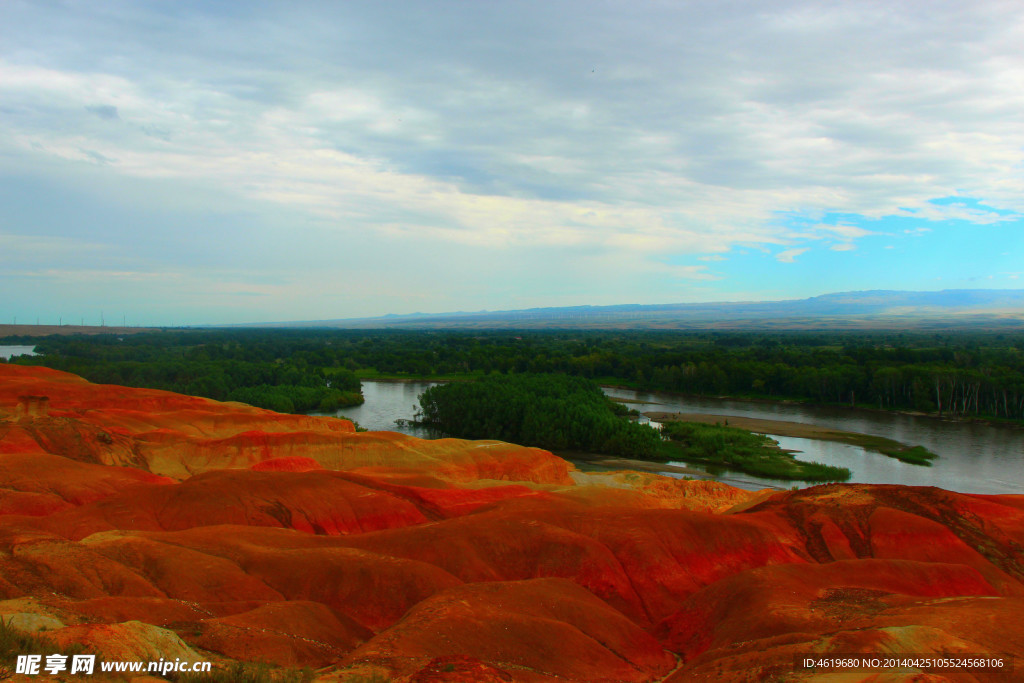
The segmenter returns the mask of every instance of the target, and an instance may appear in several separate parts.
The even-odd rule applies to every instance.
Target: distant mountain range
[[[476,328],[539,329],[543,328],[644,329],[942,329],[965,327],[996,329],[1024,329],[1024,290],[986,290],[975,289],[927,292],[878,290],[835,293],[797,300],[754,302],[733,302],[561,307],[498,311],[390,314],[381,317],[249,324],[258,327],[323,327],[357,329],[382,328],[426,329]]]

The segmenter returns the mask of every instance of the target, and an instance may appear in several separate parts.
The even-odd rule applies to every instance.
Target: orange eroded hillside
[[[785,493],[747,492],[714,482],[676,480],[640,472],[585,474],[547,451],[490,441],[422,440],[391,432],[357,433],[345,419],[289,415],[160,391],[96,385],[58,371],[0,364],[0,616],[20,630],[44,630],[62,648],[74,643],[112,658],[266,661],[285,667],[310,667],[321,680],[340,681],[373,675],[400,681],[660,681],[813,680],[813,673],[793,671],[793,656],[805,653],[1024,653],[1024,505],[1020,496],[971,496],[929,488],[835,484]],[[1018,680],[1019,672],[963,671],[919,680]],[[842,680],[871,680],[880,673],[864,672]],[[915,680],[912,672],[878,680]]]

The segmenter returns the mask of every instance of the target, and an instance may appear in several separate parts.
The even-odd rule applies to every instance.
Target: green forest
[[[597,384],[587,379],[554,374],[518,374],[505,376],[490,375],[470,382],[454,382],[431,387],[420,398],[421,412],[418,422],[449,436],[472,439],[495,439],[557,451],[575,450],[645,459],[656,458],[659,454],[660,436],[654,429],[619,417],[628,411],[625,407],[608,399]]]
[[[1024,335],[1006,332],[895,332],[525,331],[445,331],[278,329],[206,329],[89,336],[9,337],[4,343],[36,344],[43,357],[19,358],[14,362],[40,364],[75,372],[93,381],[157,387],[223,399],[256,400],[302,411],[357,399],[358,378],[397,377],[401,378],[460,379],[496,374],[556,373],[640,389],[670,391],[693,395],[789,400],[925,413],[943,417],[1024,421]]]
[[[40,365],[77,374],[93,382],[160,389],[226,401],[237,401],[280,412],[328,412],[363,402],[359,380],[352,371],[327,364],[324,359],[314,355],[319,344],[286,343],[273,334],[214,335],[216,342],[202,333],[155,333],[119,337],[108,335],[30,339],[42,355],[16,357],[14,363]]]
[[[638,459],[698,463],[712,470],[729,469],[776,479],[812,481],[845,481],[851,476],[848,469],[797,460],[769,437],[733,427],[682,422],[667,422],[662,429],[666,439],[653,428],[629,420],[626,407],[607,398],[595,382],[584,378],[555,374],[514,374],[510,375],[491,375],[468,382],[453,382],[432,387],[421,396],[419,423],[447,436],[474,439],[496,439],[560,452],[573,451],[606,454]]]

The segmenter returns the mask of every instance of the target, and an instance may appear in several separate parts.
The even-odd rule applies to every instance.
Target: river
[[[786,403],[751,402],[708,398],[691,398],[653,392],[639,392],[626,389],[607,388],[605,393],[616,398],[645,402],[634,406],[642,412],[684,412],[742,416],[814,424],[842,430],[884,436],[911,445],[921,445],[940,455],[931,467],[912,465],[847,444],[783,436],[775,437],[782,447],[799,451],[798,458],[847,467],[852,471],[851,482],[933,486],[966,493],[1024,493],[1024,429],[940,420],[931,418],[854,409],[847,410]],[[427,438],[425,431],[412,426],[395,426],[395,419],[412,419],[418,408],[418,396],[437,382],[400,382],[364,381],[362,385],[365,401],[364,405],[340,410],[337,415],[358,421],[366,429],[399,431]],[[807,482],[791,482],[764,479],[740,473],[727,472],[714,478],[745,488],[806,486]]]
[[[34,352],[35,346],[7,345],[0,345],[0,358],[9,359],[14,356],[23,355],[36,355]]]
[[[683,412],[752,417],[820,425],[841,430],[883,436],[911,445],[920,445],[939,455],[931,467],[912,465],[847,444],[783,436],[775,437],[782,447],[800,451],[797,458],[846,467],[852,471],[850,482],[931,486],[967,493],[1024,493],[1024,430],[1014,428],[858,409],[843,409],[788,403],[774,403],[683,397],[655,392],[639,392],[627,389],[607,388],[606,393],[615,398],[647,402],[634,406],[642,412]],[[739,474],[727,476],[738,484],[780,486],[780,482]]]
[[[412,420],[419,408],[418,397],[427,389],[440,383],[423,381],[407,382],[381,381],[362,381],[362,392],[365,400],[362,405],[339,409],[335,414],[357,422],[359,426],[372,431],[398,431],[423,438],[429,438],[428,430],[412,425],[396,425],[395,420]]]

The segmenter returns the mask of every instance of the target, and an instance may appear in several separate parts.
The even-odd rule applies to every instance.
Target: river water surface
[[[365,400],[362,405],[340,409],[335,415],[356,421],[361,427],[373,431],[397,431],[423,438],[429,438],[427,430],[411,425],[396,425],[396,420],[412,420],[419,408],[418,397],[427,389],[438,384],[437,382],[408,382],[362,381],[362,392]]]
[[[692,398],[654,392],[639,392],[625,389],[605,388],[607,395],[617,398],[644,402],[632,406],[643,412],[684,412],[742,416],[814,424],[841,430],[884,436],[911,445],[922,445],[939,456],[931,467],[912,465],[847,444],[783,436],[774,437],[782,447],[799,451],[795,457],[849,468],[852,473],[851,482],[934,486],[966,493],[1024,493],[1024,429],[947,421],[930,418],[853,409],[849,410],[783,403],[765,403],[706,398]],[[363,381],[362,386],[365,404],[340,410],[337,415],[358,421],[361,426],[371,430],[392,430],[427,438],[426,432],[413,426],[396,426],[395,419],[411,420],[418,409],[418,396],[437,382],[401,382]],[[764,479],[740,473],[725,472],[714,478],[745,488],[804,486],[808,483]]]
[[[646,402],[632,406],[643,412],[682,412],[751,417],[819,425],[841,430],[887,437],[912,446],[920,445],[939,455],[931,467],[913,465],[852,445],[793,437],[773,436],[782,447],[802,451],[795,457],[850,468],[852,475],[850,482],[935,486],[954,491],[974,493],[1024,493],[1024,429],[940,420],[933,418],[856,409],[842,409],[787,403],[772,403],[684,397],[656,392],[639,392],[627,389],[607,388],[606,393],[615,398]],[[783,486],[779,481],[762,479],[743,474],[723,476],[738,484]],[[806,485],[802,481],[787,484]]]
[[[0,345],[0,358],[9,359],[14,356],[23,355],[36,355],[34,352],[35,346],[5,345]]]

